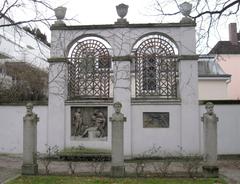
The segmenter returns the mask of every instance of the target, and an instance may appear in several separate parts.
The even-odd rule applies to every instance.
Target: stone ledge
[[[176,55],[172,56],[163,56],[158,58],[173,58],[180,59],[177,61],[184,60],[198,60],[199,56],[200,55]],[[136,57],[131,55],[127,55],[123,56],[112,56],[112,61],[133,61],[131,60],[136,59]],[[48,62],[51,63],[63,62],[67,62],[68,58],[60,57],[55,57],[51,58],[48,58]]]
[[[56,57],[52,57],[54,58],[48,58],[48,62],[51,63],[63,62],[67,62],[67,58],[59,57],[60,58]]]
[[[181,60],[196,60],[197,61],[199,57],[199,55],[180,55],[179,58]]]
[[[65,105],[75,105],[73,106],[80,105],[92,105],[90,106],[95,105],[112,105],[113,103],[113,98],[101,99],[97,99],[87,98],[89,99],[85,98],[87,99],[81,99],[71,100],[67,100],[65,101]]]
[[[132,98],[131,100],[131,104],[134,105],[157,105],[155,104],[160,105],[181,105],[181,100],[179,99],[160,99],[157,97],[150,97],[152,98],[148,97],[145,98],[143,97],[139,98]]]
[[[204,78],[202,79],[206,78],[210,78],[209,77],[216,79],[214,78],[225,78],[223,79],[228,78],[230,78],[232,76],[228,74],[206,74],[204,75],[198,75],[199,78]]]

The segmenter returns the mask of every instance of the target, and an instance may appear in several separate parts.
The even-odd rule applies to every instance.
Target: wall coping
[[[25,102],[13,102],[9,103],[5,102],[0,102],[0,106],[27,106],[25,105],[29,102],[33,103],[33,106],[48,106],[48,101],[25,101],[27,102],[23,101]]]
[[[197,23],[193,22],[191,23],[156,23],[138,24],[111,24],[93,25],[76,25],[72,26],[60,25],[55,25],[53,24],[50,28],[50,30],[81,30],[88,29],[86,30],[93,29],[108,29],[125,28],[165,28],[174,27],[178,28],[183,27],[195,27]]]
[[[180,99],[176,99],[168,100],[156,98],[133,98],[131,99],[131,103],[132,105],[151,104],[157,104],[161,105],[162,104],[177,105],[181,104],[181,100]],[[98,100],[100,99],[95,99],[75,100],[67,100],[65,101],[65,105],[74,105],[79,104],[94,105],[92,104],[101,105],[112,105],[113,103],[113,98],[108,98],[110,99]],[[207,103],[207,102],[211,102],[215,104],[216,105],[227,105],[236,104],[236,105],[240,104],[240,100],[199,100],[199,105],[203,105]],[[27,102],[18,102],[10,103],[0,102],[0,106],[25,106]],[[48,105],[48,101],[34,101],[36,102],[32,102],[34,106],[46,106]]]
[[[240,104],[240,100],[199,100],[199,105],[204,105],[208,102],[211,102],[215,105],[229,105],[234,104],[232,105],[236,104],[236,105]]]

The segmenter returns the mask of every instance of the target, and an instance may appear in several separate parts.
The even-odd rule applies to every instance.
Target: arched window
[[[68,85],[69,97],[71,99],[80,97],[82,98],[86,97],[87,98],[91,97],[96,98],[105,98],[109,97],[110,73],[111,61],[109,52],[110,46],[106,41],[97,37],[87,37],[77,41],[71,48],[68,55],[69,59]]]
[[[135,70],[136,84],[135,82],[136,90],[136,96],[142,96],[140,97],[149,96],[157,96],[161,98],[177,98],[177,84],[176,80],[177,72],[177,59],[178,51],[176,46],[171,39],[160,34],[152,34],[143,38],[136,43],[134,47],[134,53],[136,57],[135,66]]]

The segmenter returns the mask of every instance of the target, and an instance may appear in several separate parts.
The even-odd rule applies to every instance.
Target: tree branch
[[[220,15],[225,11],[231,7],[235,5],[240,3],[240,0],[237,0],[233,2],[224,7],[220,10],[214,11],[210,11],[210,10],[202,12],[195,16],[190,16],[195,19],[200,17],[206,14],[210,14],[211,15],[216,14],[220,14]]]

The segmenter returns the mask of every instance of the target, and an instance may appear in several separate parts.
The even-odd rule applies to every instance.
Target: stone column
[[[113,106],[114,106],[115,112],[110,119],[110,120],[112,123],[112,164],[111,168],[112,176],[115,177],[123,177],[125,173],[124,160],[124,146],[123,142],[124,134],[124,122],[126,121],[126,117],[121,113],[122,104],[120,102],[116,102]]]
[[[127,120],[124,124],[124,155],[127,156],[131,156],[132,152],[132,148],[131,143],[132,145],[131,134],[131,81],[130,70],[131,58],[128,56],[120,56],[118,57],[113,57],[113,70],[114,74],[113,89],[113,94],[114,102],[120,101],[121,102],[123,107],[122,111],[125,116],[126,116]]]
[[[67,47],[66,43],[69,36],[64,29],[65,25],[63,21],[59,18],[63,17],[61,15],[56,22],[51,26],[51,58],[48,59],[49,65],[49,88],[48,95],[49,93],[48,100],[48,125],[47,129],[48,133],[48,137],[47,144],[52,147],[57,145],[61,149],[63,149],[65,145],[65,101],[67,97],[67,73],[68,75],[67,55],[66,53]],[[65,9],[62,7],[55,9],[55,13],[60,13],[57,11],[64,13]]]
[[[218,177],[217,155],[217,126],[218,118],[214,112],[213,110],[214,104],[210,102],[208,102],[205,107],[207,112],[203,114],[203,116],[201,119],[203,122],[204,144],[204,159],[205,163],[203,167],[203,172],[206,177]]]
[[[22,174],[25,175],[35,175],[38,173],[37,156],[37,123],[39,120],[38,116],[32,112],[33,106],[30,102],[26,106],[27,112],[23,119],[23,124],[24,122],[23,129],[23,157]]]

